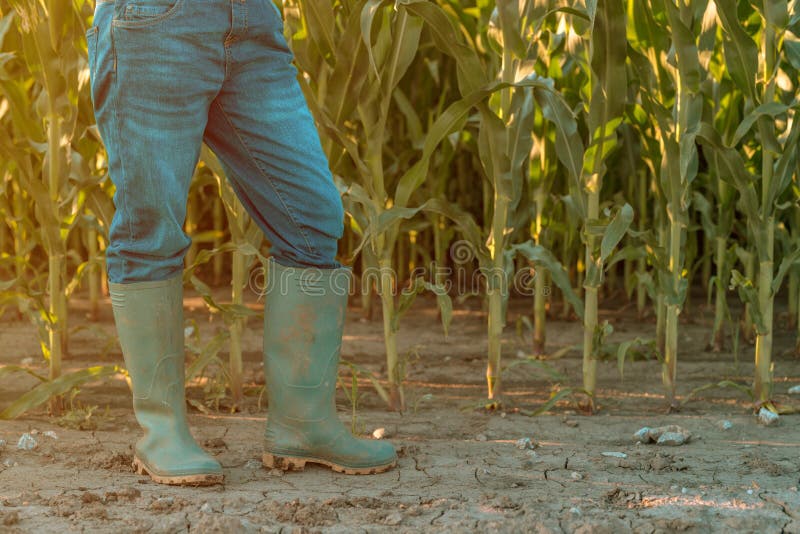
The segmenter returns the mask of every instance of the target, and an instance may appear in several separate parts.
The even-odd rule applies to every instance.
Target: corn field
[[[479,297],[485,313],[486,408],[503,406],[503,371],[514,372],[500,339],[509,328],[508,301],[530,300],[529,311],[517,326],[531,335],[527,362],[535,365],[553,355],[547,321],[567,321],[583,333],[581,373],[553,394],[541,412],[570,397],[592,413],[603,403],[597,391],[597,363],[611,358],[619,366],[643,351],[660,367],[665,408],[676,411],[691,395],[681,387],[681,339],[682,319],[704,305],[713,310],[713,327],[707,332],[709,351],[729,351],[733,345],[753,343],[752,381],[728,384],[746,392],[754,407],[785,414],[793,407],[775,402],[773,336],[786,327],[800,334],[800,4],[797,0],[285,0],[280,5],[303,91],[314,115],[346,210],[346,234],[338,249],[341,262],[354,268],[358,293],[353,299],[366,320],[383,321],[385,375],[369,377],[390,410],[407,410],[403,357],[398,348],[403,318],[420,294],[435,298],[444,335],[459,336],[450,321],[466,297]],[[61,365],[70,358],[70,302],[78,295],[87,301],[90,320],[107,301],[104,255],[115,194],[91,106],[86,38],[94,7],[90,0],[0,0],[0,314],[4,321],[26,318],[34,324],[49,372],[31,392],[1,408],[0,418],[11,418],[46,402],[58,414],[68,393],[81,384],[123,371],[113,364],[64,373]],[[183,277],[227,327],[202,344],[190,335],[186,348],[194,357],[185,376],[193,380],[213,361],[222,366],[226,394],[238,406],[243,396],[241,335],[259,313],[244,304],[249,281],[269,256],[269,245],[242,208],[212,151],[204,148],[191,186],[185,230],[193,239]],[[650,336],[622,341],[598,311],[607,306],[629,306],[652,327]],[[25,373],[25,366],[6,365],[0,374]],[[789,310],[787,321],[776,321],[776,308]],[[462,291],[461,275],[479,281]],[[220,285],[230,287],[230,298],[218,299]]]

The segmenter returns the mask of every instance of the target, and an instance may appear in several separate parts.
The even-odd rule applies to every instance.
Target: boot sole
[[[262,462],[265,467],[271,469],[279,469],[285,471],[300,471],[304,470],[306,463],[313,463],[329,467],[334,471],[345,474],[352,475],[364,475],[381,473],[389,470],[396,466],[397,461],[395,460],[390,463],[378,466],[363,467],[357,468],[344,466],[322,459],[285,456],[276,455],[269,453],[263,453]]]
[[[207,486],[222,483],[224,478],[223,474],[205,474],[183,475],[173,475],[169,476],[163,475],[159,475],[152,473],[138,457],[134,457],[132,468],[137,474],[149,476],[153,481],[161,484],[172,485]]]

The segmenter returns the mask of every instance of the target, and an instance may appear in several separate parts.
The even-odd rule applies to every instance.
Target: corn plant
[[[5,55],[1,64],[0,86],[12,109],[11,128],[0,131],[3,153],[10,156],[15,176],[37,206],[34,211],[40,230],[40,242],[47,255],[47,306],[39,307],[39,297],[32,294],[28,301],[40,310],[48,337],[42,344],[43,355],[49,360],[49,378],[52,382],[61,375],[61,361],[67,345],[67,299],[86,270],[87,262],[68,274],[68,244],[72,231],[78,226],[87,207],[98,217],[109,216],[109,199],[99,186],[102,178],[93,173],[89,163],[94,157],[76,150],[76,145],[83,143],[91,122],[86,89],[87,81],[83,38],[86,2],[72,3],[13,0],[10,4],[14,9],[13,16],[6,6],[0,5],[6,32],[10,16],[16,18],[18,54]],[[53,411],[61,409],[59,399],[55,396],[50,404]],[[95,257],[90,259],[93,266],[99,259]],[[33,83],[26,83],[29,76]]]
[[[488,348],[487,379],[488,399],[498,401],[501,391],[501,338],[505,322],[505,304],[508,297],[509,271],[513,266],[513,257],[518,254],[547,269],[556,284],[570,295],[573,306],[577,301],[564,269],[545,248],[530,242],[512,246],[512,234],[521,226],[527,228],[529,223],[520,207],[523,185],[532,146],[533,107],[535,101],[547,109],[545,116],[562,130],[575,131],[575,121],[565,104],[553,89],[551,81],[538,77],[533,68],[537,56],[532,37],[537,33],[548,16],[554,16],[558,9],[548,9],[548,2],[509,2],[498,2],[487,29],[496,46],[496,55],[483,65],[474,42],[462,42],[454,19],[444,17],[442,12],[423,2],[409,3],[409,7],[428,22],[428,27],[437,29],[435,44],[457,62],[459,70],[459,90],[463,98],[443,113],[442,118],[451,110],[466,118],[473,106],[477,111],[477,141],[480,164],[490,186],[491,203],[485,219],[486,229],[481,229],[473,217],[455,207],[429,201],[425,203],[424,208],[445,213],[459,228],[464,238],[471,244],[483,275],[488,303]],[[565,158],[565,145],[559,144],[559,151]]]
[[[579,181],[571,190],[574,205],[584,221],[583,233],[586,273],[583,283],[584,299],[583,387],[589,397],[588,407],[592,412],[595,407],[596,371],[597,361],[604,338],[609,332],[609,327],[598,323],[598,294],[603,282],[604,264],[626,233],[633,219],[633,210],[627,203],[620,207],[612,217],[602,217],[600,208],[601,191],[606,170],[605,161],[618,144],[616,129],[621,124],[627,93],[626,42],[618,37],[626,34],[626,18],[622,0],[599,0],[596,4],[587,2],[588,26],[588,42],[583,51],[587,85],[584,91],[586,122],[589,138],[582,159]],[[577,148],[584,144],[575,139],[570,145]]]
[[[748,229],[752,234],[758,265],[758,278],[748,277],[733,269],[732,281],[743,301],[749,303],[756,332],[754,394],[757,403],[775,410],[772,400],[772,354],[774,298],[787,272],[800,256],[800,249],[785,256],[775,272],[775,241],[776,221],[782,209],[782,199],[797,171],[798,147],[800,132],[797,115],[796,89],[785,91],[779,82],[784,54],[791,58],[792,48],[784,48],[784,36],[791,22],[787,2],[783,0],[766,1],[753,7],[728,0],[718,0],[718,18],[723,29],[725,58],[728,74],[742,93],[749,111],[737,127],[732,138],[723,140],[710,126],[701,129],[702,141],[718,153],[727,175],[740,195],[739,208],[746,219]],[[728,147],[741,147],[760,155],[760,168],[746,162],[737,150]]]

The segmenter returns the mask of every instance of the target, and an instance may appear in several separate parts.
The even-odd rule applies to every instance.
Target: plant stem
[[[395,309],[393,285],[393,272],[391,266],[391,258],[381,258],[380,263],[380,287],[379,292],[381,297],[388,380],[389,382],[390,410],[404,411],[404,396],[402,378],[400,371],[396,337],[396,332],[393,326],[393,320],[395,316]]]
[[[90,262],[89,271],[87,274],[88,278],[89,298],[89,318],[93,321],[97,320],[98,315],[99,303],[100,276],[98,266],[94,262],[98,257],[98,240],[96,228],[91,224],[87,230],[87,238],[88,258]]]
[[[594,400],[596,387],[597,347],[595,346],[596,332],[598,328],[598,287],[594,284],[584,286],[584,334],[583,357],[582,373],[583,377],[583,386],[590,398],[590,409],[594,411],[595,404]],[[593,175],[590,181],[597,185],[588,189],[587,220],[597,220],[599,216],[599,176]],[[585,251],[585,263],[587,272],[594,263],[594,255],[597,247],[595,235],[588,235]]]
[[[244,329],[246,317],[238,316],[233,319],[230,329],[230,340],[229,367],[232,401],[235,407],[241,407],[243,398],[243,369],[241,340]],[[232,289],[232,304],[237,305],[243,305],[243,291],[246,281],[245,256],[235,249],[232,254],[232,275],[231,279]]]

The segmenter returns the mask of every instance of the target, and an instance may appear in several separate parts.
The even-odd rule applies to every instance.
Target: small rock
[[[717,425],[721,430],[726,431],[731,429],[733,425],[730,421],[726,420],[721,420],[717,422]]]
[[[577,421],[569,419],[566,419],[563,421],[566,426],[574,428],[579,426],[579,424]]]
[[[681,493],[684,494],[690,493],[689,492],[688,488],[684,487],[681,488]]]
[[[282,477],[286,473],[282,470],[277,468],[273,468],[267,473],[271,476]]]
[[[398,512],[395,512],[390,514],[384,519],[383,523],[387,525],[394,526],[398,525],[402,522],[403,518],[402,514]]]
[[[620,458],[625,459],[623,458],[627,458],[627,454],[625,453],[613,451],[608,451],[606,452],[602,452],[601,455],[607,457]]]
[[[682,445],[687,442],[687,437],[685,434],[678,432],[664,432],[658,439],[656,443],[659,445],[674,446],[678,446]]]
[[[38,444],[35,438],[29,433],[24,433],[20,438],[16,447],[21,450],[32,450],[36,448]]]
[[[634,441],[645,442],[649,442],[649,437],[650,427],[643,427],[634,434]]]
[[[262,468],[262,463],[259,461],[254,459],[250,459],[245,462],[245,463],[243,467],[246,469],[258,469]]]
[[[522,350],[518,350],[516,354],[516,357],[520,359],[525,359],[527,358],[527,354],[523,351]]]
[[[26,357],[21,360],[21,365],[25,366],[32,365],[34,362],[34,358],[30,357]]]
[[[0,439],[0,450],[2,450],[6,445],[6,441],[2,439]]]
[[[173,497],[162,497],[157,499],[150,504],[150,509],[158,511],[165,511],[171,509],[175,501]]]
[[[487,436],[484,434],[479,434],[474,438],[478,441],[484,442],[488,440]]]
[[[537,443],[530,439],[532,438],[525,437],[520,439],[516,441],[516,445],[518,449],[523,450],[532,450],[537,447]]]
[[[690,441],[692,434],[688,430],[676,425],[669,425],[665,426],[652,428],[648,427],[642,428],[634,434],[633,439],[637,442],[650,443],[654,442],[660,445],[669,445],[673,446],[682,445]]]
[[[569,511],[570,511],[571,514],[576,515],[581,515],[581,510],[577,507],[571,507]]]
[[[795,385],[797,386],[793,386],[788,389],[788,394],[795,395],[800,395],[800,385]]]
[[[184,330],[184,336],[188,338],[188,337],[192,336],[195,330],[193,326],[186,326]]]
[[[753,495],[753,493],[754,493],[752,489],[749,489],[746,491],[748,495]]]
[[[581,480],[584,478],[582,474],[577,472],[573,471],[570,475],[573,480]]]
[[[204,513],[213,513],[213,510],[211,506],[208,502],[206,502],[200,507],[200,511]]]
[[[759,411],[758,416],[758,421],[762,424],[769,426],[776,425],[779,421],[779,415],[767,409],[762,407]]]
[[[388,436],[388,433],[386,429],[382,427],[375,429],[372,434],[373,438],[378,440],[383,439]]]
[[[12,460],[7,458],[3,461],[3,465],[8,468],[10,467],[14,467],[18,465],[17,462],[13,461]]]
[[[43,434],[43,435],[55,440],[59,439],[58,438],[57,434],[53,431],[45,431]]]

